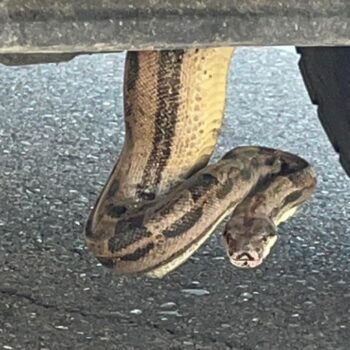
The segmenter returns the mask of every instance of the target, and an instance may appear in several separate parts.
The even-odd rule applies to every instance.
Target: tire
[[[350,47],[301,47],[296,50],[301,56],[299,63],[299,67],[305,84],[311,99],[314,104],[318,106],[318,116],[325,131],[339,157],[340,163],[350,178]]]

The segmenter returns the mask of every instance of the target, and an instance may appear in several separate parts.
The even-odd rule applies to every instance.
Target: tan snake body
[[[298,157],[285,152],[257,146],[241,147],[229,152],[216,164],[207,165],[215,147],[222,122],[225,103],[226,87],[232,48],[127,52],[124,82],[124,106],[126,133],[124,145],[120,156],[88,219],[85,231],[87,243],[93,254],[105,265],[121,273],[145,273],[154,277],[162,277],[188,259],[207,239],[218,224],[235,209],[242,213],[241,206],[251,208],[252,197],[263,185],[267,194],[268,188],[293,174],[304,174],[304,180],[286,191],[286,196],[297,192],[301,193],[286,205],[278,209],[297,206],[310,197],[312,191],[304,191],[304,187],[313,189],[315,182],[313,173],[308,163]],[[271,213],[265,213],[272,220]]]

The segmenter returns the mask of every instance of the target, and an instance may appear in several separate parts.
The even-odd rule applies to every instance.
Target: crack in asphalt
[[[33,305],[49,310],[53,310],[57,312],[64,312],[70,314],[74,314],[78,315],[82,317],[92,317],[96,319],[104,319],[109,318],[116,319],[128,320],[128,316],[118,312],[108,313],[104,313],[98,314],[75,309],[71,308],[64,307],[60,307],[56,305],[45,303],[38,300],[32,296],[27,294],[21,293],[14,289],[10,288],[0,288],[0,294],[11,297],[14,297],[21,300],[27,300]],[[232,350],[240,349],[241,350],[251,350],[250,348],[242,347],[237,341],[235,345],[233,345],[226,340],[222,341],[212,337],[207,338],[213,345],[215,344],[216,346],[225,345],[227,349]],[[162,327],[157,324],[148,322],[141,322],[142,326],[155,330],[159,332],[164,332],[173,339],[176,337],[177,333],[174,331],[166,327]],[[140,326],[140,323],[136,323],[129,320],[128,322],[123,323],[132,326]],[[196,346],[200,346],[199,342],[193,343],[195,347]]]
[[[124,322],[124,324],[128,324],[131,326],[136,326],[140,323],[131,322],[129,316],[116,311],[111,313],[102,312],[98,314],[72,308],[62,307],[55,305],[42,302],[30,295],[18,292],[17,290],[10,288],[0,288],[0,293],[7,296],[29,301],[33,305],[47,309],[55,310],[57,312],[64,312],[70,314],[75,314],[84,317],[92,317],[98,319],[105,319],[107,318],[123,320],[129,322]],[[161,327],[155,323],[143,322],[142,321],[142,325],[157,330],[166,331],[168,335],[175,336],[177,333],[168,328]]]
[[[127,316],[121,313],[117,312],[99,315],[94,313],[84,311],[72,308],[62,307],[55,305],[46,303],[39,301],[31,295],[21,293],[16,290],[9,288],[0,288],[0,293],[7,296],[29,301],[31,304],[47,309],[52,309],[58,312],[62,311],[66,313],[77,314],[83,317],[93,317],[98,319],[102,319],[106,317],[117,318],[128,318]]]

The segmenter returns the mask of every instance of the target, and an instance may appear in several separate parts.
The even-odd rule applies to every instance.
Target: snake
[[[88,248],[101,264],[120,274],[141,274],[160,279],[187,261],[208,239],[220,223],[228,219],[223,234],[224,244],[229,260],[234,266],[252,268],[260,265],[268,255],[277,238],[277,226],[291,216],[300,205],[310,198],[316,183],[315,171],[307,161],[296,155],[276,149],[255,145],[239,146],[229,151],[217,162],[210,162],[222,128],[231,58],[234,52],[233,47],[158,50],[126,51],[123,88],[125,133],[124,143],[120,154],[88,217],[85,227],[85,238]]]

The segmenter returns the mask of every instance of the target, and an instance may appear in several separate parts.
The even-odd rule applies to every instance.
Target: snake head
[[[277,239],[276,225],[268,218],[262,217],[255,217],[233,216],[226,225],[224,232],[224,240],[226,247],[227,253],[230,259],[231,264],[237,267],[244,268],[254,268],[260,265],[269,254]]]

